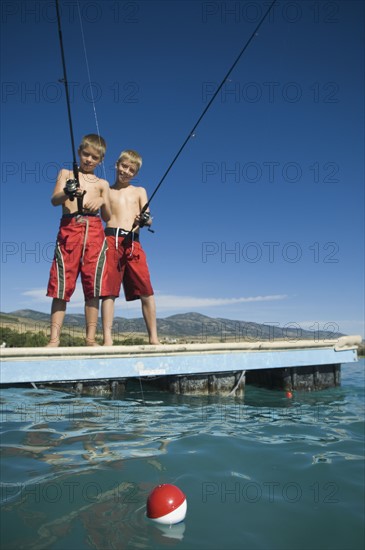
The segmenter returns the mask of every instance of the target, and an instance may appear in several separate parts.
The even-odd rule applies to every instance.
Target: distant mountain
[[[37,322],[49,324],[50,320],[50,314],[28,309],[23,310],[18,310],[5,314],[15,317],[32,320]],[[78,327],[83,327],[85,322],[84,314],[66,314],[65,319],[66,324]]]
[[[6,313],[1,313],[1,315],[4,315],[14,317],[28,318],[32,320],[35,320],[40,321],[49,322],[50,315],[45,313],[39,312],[35,310],[27,309],[23,309],[25,310],[17,310],[12,312]]]
[[[218,340],[242,341],[246,340],[253,341],[275,339],[295,340],[300,339],[310,339],[314,341],[334,339],[345,334],[328,331],[312,331],[303,329],[299,326],[278,327],[252,322],[210,317],[196,312],[179,314],[157,319],[158,334],[162,338],[198,338],[203,342],[213,339]],[[19,322],[21,319],[38,323],[49,324],[51,315],[33,310],[26,309],[0,314],[3,321]],[[114,332],[126,334],[146,333],[145,324],[143,318],[128,319],[121,317],[115,317],[113,327]],[[84,314],[66,314],[65,321],[65,327],[84,327]]]

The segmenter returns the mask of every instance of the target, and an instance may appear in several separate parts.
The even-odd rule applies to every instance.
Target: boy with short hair
[[[107,246],[102,223],[99,214],[99,209],[104,222],[110,219],[109,183],[105,180],[99,178],[93,173],[97,166],[103,160],[107,145],[101,136],[94,134],[87,134],[82,140],[78,150],[80,161],[78,172],[78,181],[74,179],[74,174],[69,170],[63,169],[59,172],[51,200],[54,206],[62,205],[62,216],[58,233],[54,259],[51,267],[47,295],[53,298],[51,313],[51,327],[49,347],[59,347],[61,330],[64,320],[67,305],[75,289],[77,279],[80,272],[85,299],[86,339],[86,345],[93,346],[97,345],[95,339],[99,308],[99,299],[103,291],[102,287],[105,274],[106,252]]]
[[[113,345],[112,336],[112,330],[115,298],[119,296],[121,284],[123,285],[126,300],[131,301],[137,299],[141,300],[142,311],[148,333],[150,344],[159,344],[157,333],[155,301],[145,254],[139,242],[139,228],[145,225],[151,226],[152,221],[148,209],[141,216],[141,211],[148,201],[146,190],[142,187],[133,186],[130,182],[132,178],[136,176],[142,164],[142,157],[134,150],[125,150],[120,155],[116,164],[116,181],[110,188],[111,217],[107,222],[105,230],[108,245],[107,258],[107,274],[104,289],[108,292],[103,295],[102,306],[102,315],[104,342],[105,346]]]

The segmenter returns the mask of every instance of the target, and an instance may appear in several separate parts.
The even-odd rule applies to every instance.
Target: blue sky
[[[215,317],[364,335],[364,239],[364,58],[364,4],[360,1],[279,1],[239,62],[151,203],[155,234],[143,231],[142,242],[147,254],[156,298],[158,317],[193,311]],[[268,6],[266,1],[167,1],[61,0],[62,22],[75,140],[77,145],[84,134],[97,131],[81,32],[84,36],[98,124],[108,146],[104,167],[99,173],[113,183],[115,161],[122,149],[135,148],[143,157],[143,165],[137,181],[150,195]],[[45,293],[61,211],[50,204],[56,173],[72,161],[62,69],[54,1],[2,1],[1,6],[2,38],[1,167],[1,311],[29,308],[49,312],[51,304]],[[116,314],[127,317],[140,316],[140,302],[126,303],[122,297],[117,301]],[[79,286],[68,307],[69,312],[83,312],[83,299]]]

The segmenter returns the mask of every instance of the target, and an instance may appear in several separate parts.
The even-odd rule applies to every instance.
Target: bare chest
[[[93,175],[88,175],[80,174],[79,177],[80,185],[82,189],[86,191],[87,194],[89,199],[91,198],[95,198],[99,196],[100,196],[100,186],[98,178],[97,178]]]
[[[135,189],[131,189],[127,188],[129,189],[110,190],[110,198],[113,209],[123,211],[128,211],[134,213],[139,213],[139,198],[138,194]]]

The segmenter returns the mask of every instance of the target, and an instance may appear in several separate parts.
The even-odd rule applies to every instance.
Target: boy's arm
[[[144,207],[148,202],[148,197],[145,188],[141,187],[140,188],[139,199],[139,203],[140,213]],[[136,223],[141,226],[139,227],[147,226],[151,226],[152,224],[152,217],[148,217],[148,219],[147,220],[142,218],[140,214],[136,216],[135,223]],[[147,208],[144,212],[144,214],[150,214],[150,210],[148,206]],[[142,225],[141,223],[142,220]]]
[[[84,209],[93,213],[97,213],[100,209],[100,213],[103,220],[107,222],[111,216],[110,202],[109,195],[109,183],[105,180],[99,180],[98,184],[99,196],[92,198],[88,200],[86,193],[85,200],[83,205]]]
[[[64,191],[66,180],[69,175],[69,170],[61,169],[58,175],[54,190],[52,195],[51,200],[52,205],[57,206],[64,204],[68,198]]]
[[[111,216],[111,207],[109,189],[109,183],[105,180],[103,180],[103,184],[102,188],[101,195],[104,201],[101,206],[100,211],[101,216],[104,222],[108,222],[110,220]]]

